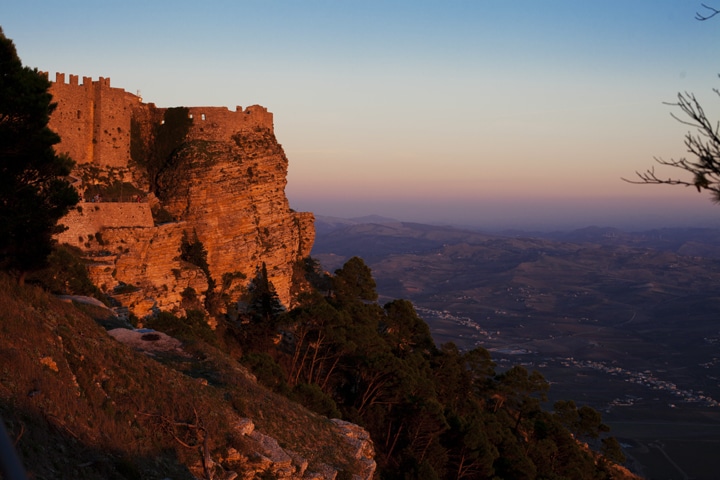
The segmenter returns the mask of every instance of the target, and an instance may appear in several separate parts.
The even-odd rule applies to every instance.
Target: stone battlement
[[[54,81],[49,78],[48,72],[41,72],[46,76],[51,83],[62,85],[79,86],[79,76],[71,74],[68,76],[70,81],[66,83],[66,74],[64,73],[56,72]],[[93,81],[91,77],[82,77],[83,81],[81,85],[86,87],[90,87],[94,84],[100,85],[107,88],[110,88],[110,78],[100,77],[97,81]]]
[[[65,83],[65,74],[56,72],[55,81],[50,84],[50,91],[57,106],[50,119],[49,127],[60,135],[62,141],[54,148],[60,153],[66,153],[79,164],[90,163],[106,166],[125,167],[130,157],[131,123],[135,110],[142,105],[140,98],[122,89],[110,87],[110,79],[101,77],[95,82],[89,77],[84,77],[81,85],[77,75],[69,75],[69,83]]]
[[[166,109],[143,103],[140,97],[119,88],[112,88],[110,78],[100,77],[94,82],[91,77],[82,77],[82,84],[79,76],[57,72],[54,81],[50,81],[50,91],[57,106],[50,119],[50,127],[61,136],[61,141],[56,147],[56,151],[67,154],[79,164],[92,163],[102,166],[127,167],[131,154],[131,142],[139,140],[138,136],[149,142],[155,124],[161,123]],[[188,107],[188,113],[193,122],[188,134],[188,140],[227,141],[239,131],[263,129],[273,131],[273,116],[265,107],[254,105],[244,109],[239,106],[233,111],[225,107]],[[141,126],[139,130],[132,131],[134,126]]]

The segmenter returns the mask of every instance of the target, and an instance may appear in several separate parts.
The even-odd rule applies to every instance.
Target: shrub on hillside
[[[196,310],[188,310],[185,317],[178,317],[169,312],[161,312],[156,316],[149,319],[145,322],[146,327],[163,332],[169,335],[185,341],[192,341],[201,340],[212,345],[217,345],[217,338],[205,319],[205,315],[202,311]]]
[[[82,252],[78,248],[65,244],[56,246],[48,257],[48,265],[44,269],[28,274],[27,281],[40,286],[53,294],[78,295],[90,296],[105,301],[105,296],[92,282],[89,277],[86,264],[82,257]]]

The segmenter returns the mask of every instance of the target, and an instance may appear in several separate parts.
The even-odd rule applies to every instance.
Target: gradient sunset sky
[[[694,92],[712,118],[720,120],[720,100],[712,89],[719,86],[720,16],[702,23],[694,19],[696,12],[708,13],[697,0],[539,1],[535,0],[413,1],[72,1],[26,1],[0,5],[0,26],[13,41],[24,64],[44,71],[111,78],[111,83],[160,106],[263,105],[274,113],[276,134],[290,161],[287,191],[293,209],[343,217],[377,214],[404,220],[488,227],[556,228],[607,225],[631,228],[666,226],[720,226],[720,205],[711,204],[708,195],[680,187],[629,185],[620,179],[653,166],[653,157],[683,157],[686,127],[671,119],[669,105],[680,91]],[[682,173],[660,169],[663,177]]]

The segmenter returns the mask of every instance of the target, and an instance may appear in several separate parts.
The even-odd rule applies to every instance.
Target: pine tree
[[[56,154],[53,147],[61,139],[48,126],[50,115],[55,107],[48,89],[50,84],[46,77],[38,71],[22,65],[12,41],[6,37],[0,28],[0,226],[0,268],[17,272],[22,283],[25,273],[45,266],[54,242],[53,235],[64,229],[57,223],[79,200],[77,192],[64,177],[70,173],[73,163],[68,157]]]
[[[263,262],[251,284],[249,290],[249,298],[247,311],[251,316],[252,320],[258,323],[264,323],[272,326],[274,321],[285,309],[280,301],[273,285],[268,278],[266,264]]]

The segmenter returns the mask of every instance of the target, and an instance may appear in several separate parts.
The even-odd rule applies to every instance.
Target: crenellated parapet
[[[66,82],[66,73],[56,72],[55,76],[55,80],[50,79],[47,72],[42,72],[52,84],[74,86],[83,86],[87,88],[94,86],[101,86],[105,88],[110,88],[110,78],[100,77],[97,81],[93,81],[91,77],[83,77],[83,82],[79,85],[79,75],[68,74],[68,82]]]
[[[51,81],[50,92],[58,106],[51,116],[50,127],[61,136],[61,142],[55,149],[60,153],[66,153],[79,164],[91,163],[106,167],[126,167],[131,157],[132,130],[133,124],[142,126],[143,131],[134,133],[150,140],[154,125],[162,122],[163,115],[166,109],[143,103],[140,97],[119,88],[111,87],[110,78],[101,77],[97,80],[84,76],[81,83],[78,75],[55,73],[55,80]],[[265,107],[254,105],[243,109],[240,105],[233,111],[225,107],[188,107],[188,114],[193,120],[188,134],[189,140],[227,141],[239,131],[256,130],[273,130],[273,116]]]
[[[83,77],[81,84],[77,75],[69,75],[69,82],[66,83],[66,74],[56,72],[55,81],[51,81],[50,91],[57,106],[50,119],[50,127],[61,136],[61,141],[55,148],[60,153],[66,153],[78,163],[93,163],[104,166],[122,167],[127,165],[130,154],[131,121],[135,110],[143,105],[140,98],[122,89],[110,87],[110,78],[101,77],[95,82],[89,77]]]

